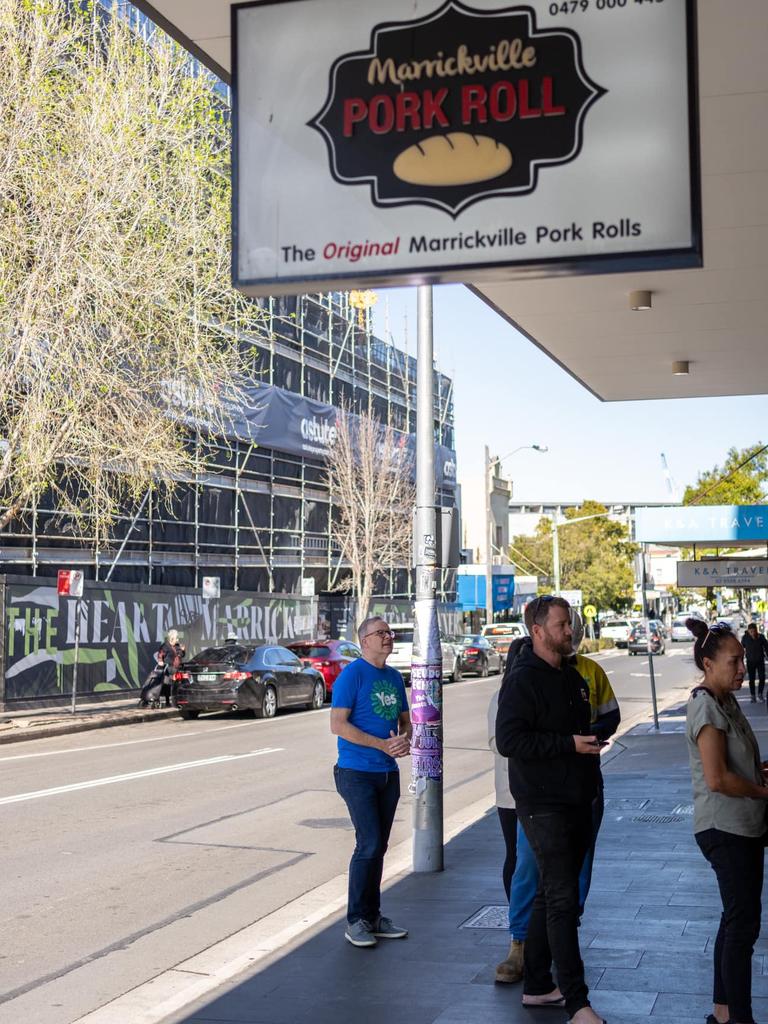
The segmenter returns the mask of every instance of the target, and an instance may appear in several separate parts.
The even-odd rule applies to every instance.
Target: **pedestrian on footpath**
[[[346,803],[355,831],[356,843],[349,870],[346,940],[356,947],[374,947],[379,939],[398,939],[407,937],[407,929],[396,926],[390,919],[381,915],[380,890],[384,858],[400,794],[400,776],[396,759],[408,755],[410,748],[411,724],[403,677],[385,664],[392,651],[394,635],[383,618],[373,617],[361,622],[358,632],[362,656],[349,664],[334,682],[330,723],[332,733],[338,736],[338,759],[334,769],[335,788]]]
[[[590,731],[591,715],[588,686],[568,661],[572,653],[571,605],[559,596],[544,595],[529,602],[524,616],[532,641],[532,649],[523,648],[505,678],[500,696],[495,736],[499,753],[508,758],[510,789],[516,801],[518,821],[532,847],[540,876],[524,951],[524,979],[523,1006],[565,1006],[572,1024],[602,1024],[602,1020],[590,1006],[578,939],[579,901],[579,874],[592,837],[592,804],[598,792],[600,743]],[[553,961],[560,986],[555,986],[551,968]]]
[[[509,913],[510,950],[507,958],[496,966],[495,981],[503,983],[517,983],[523,979],[524,944],[527,938],[533,904],[539,882],[539,874],[534,855],[523,828],[517,830],[516,866],[508,899]],[[588,685],[591,711],[591,731],[603,744],[616,732],[621,720],[619,705],[604,669],[594,659],[578,654],[584,631],[581,618],[576,609],[571,609],[572,655],[569,661]],[[579,878],[579,917],[582,916],[590,887],[597,838],[604,814],[604,796],[602,776],[600,772],[598,791],[592,805],[592,840],[583,862]],[[517,647],[508,663],[508,672],[523,647],[531,648],[531,639],[523,638],[516,641]]]
[[[182,644],[177,630],[172,629],[167,632],[164,642],[159,650],[158,655],[162,653],[165,667],[165,677],[162,687],[161,695],[164,699],[166,708],[175,702],[178,685],[174,680],[174,675],[181,667],[186,650]]]
[[[497,812],[505,845],[505,858],[502,869],[502,880],[508,903],[510,898],[512,880],[516,869],[518,834],[515,801],[510,791],[507,759],[501,756],[497,750],[495,733],[500,691],[496,690],[490,701],[488,711],[488,737],[489,747],[494,755],[495,787]],[[497,980],[511,980],[506,978],[500,979],[498,975],[502,966],[510,965],[508,969],[517,969],[520,973],[515,980],[519,981],[522,977],[522,943],[515,944],[513,936],[507,960],[497,967]]]
[[[703,682],[693,689],[687,706],[686,735],[694,797],[694,830],[696,842],[715,873],[723,908],[714,948],[713,1012],[707,1018],[708,1024],[752,1024],[752,953],[760,931],[768,793],[756,738],[734,695],[744,682],[744,649],[727,623],[708,624],[696,618],[688,618],[685,624],[695,637],[694,662],[704,674]]]
[[[759,634],[755,623],[750,623],[741,641],[745,653],[750,693],[752,703],[756,703],[755,686],[756,675],[758,682],[758,690],[757,697],[762,701],[765,687],[765,655],[768,651],[768,641],[763,634]]]

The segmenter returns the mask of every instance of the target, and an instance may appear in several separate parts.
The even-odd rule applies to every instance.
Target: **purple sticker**
[[[442,701],[442,664],[413,664],[411,670],[411,722],[416,723],[433,723],[441,721]]]

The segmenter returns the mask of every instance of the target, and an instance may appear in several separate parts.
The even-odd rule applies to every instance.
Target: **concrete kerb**
[[[163,720],[171,716],[178,716],[177,708],[143,709],[133,708],[104,712],[98,711],[85,713],[80,717],[65,718],[66,711],[57,711],[54,720],[37,720],[33,717],[16,717],[0,725],[0,745],[54,737],[116,726]]]
[[[265,917],[171,968],[97,1009],[77,1019],[73,1024],[161,1024],[171,1016],[246,972],[346,907],[348,875],[344,872],[315,888],[306,892]],[[495,806],[495,795],[491,793],[451,816],[445,821],[444,842],[448,842],[476,823]],[[412,856],[412,838],[393,847],[388,855],[382,881],[385,889],[394,884],[410,871]],[[633,715],[622,724],[611,745],[600,757],[604,764],[625,750],[620,738],[648,719],[648,710]],[[659,702],[658,711],[662,712],[680,704],[679,695]]]

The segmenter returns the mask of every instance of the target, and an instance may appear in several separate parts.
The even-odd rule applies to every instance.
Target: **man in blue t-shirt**
[[[400,778],[396,758],[408,755],[410,747],[411,725],[404,683],[400,673],[385,665],[393,646],[393,634],[382,617],[371,617],[362,622],[357,631],[363,656],[348,665],[334,683],[331,714],[331,732],[338,736],[338,759],[333,771],[337,791],[346,802],[356,833],[356,846],[350,862],[346,938],[355,947],[375,947],[379,938],[405,938],[408,932],[380,914],[380,889],[384,859],[400,793]]]

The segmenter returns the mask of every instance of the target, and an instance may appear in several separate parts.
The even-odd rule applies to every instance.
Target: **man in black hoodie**
[[[599,785],[599,740],[590,733],[589,688],[577,671],[566,663],[572,652],[570,605],[562,598],[546,595],[535,599],[526,607],[525,620],[532,638],[532,649],[523,646],[503,682],[496,725],[497,752],[508,758],[510,789],[516,801],[519,824],[525,832],[535,856],[540,876],[525,947],[524,1006],[564,1005],[573,1024],[600,1024],[601,1019],[590,1007],[578,941],[579,894],[578,885],[579,873],[592,836],[592,803]],[[553,960],[560,988],[555,987],[551,972]]]

